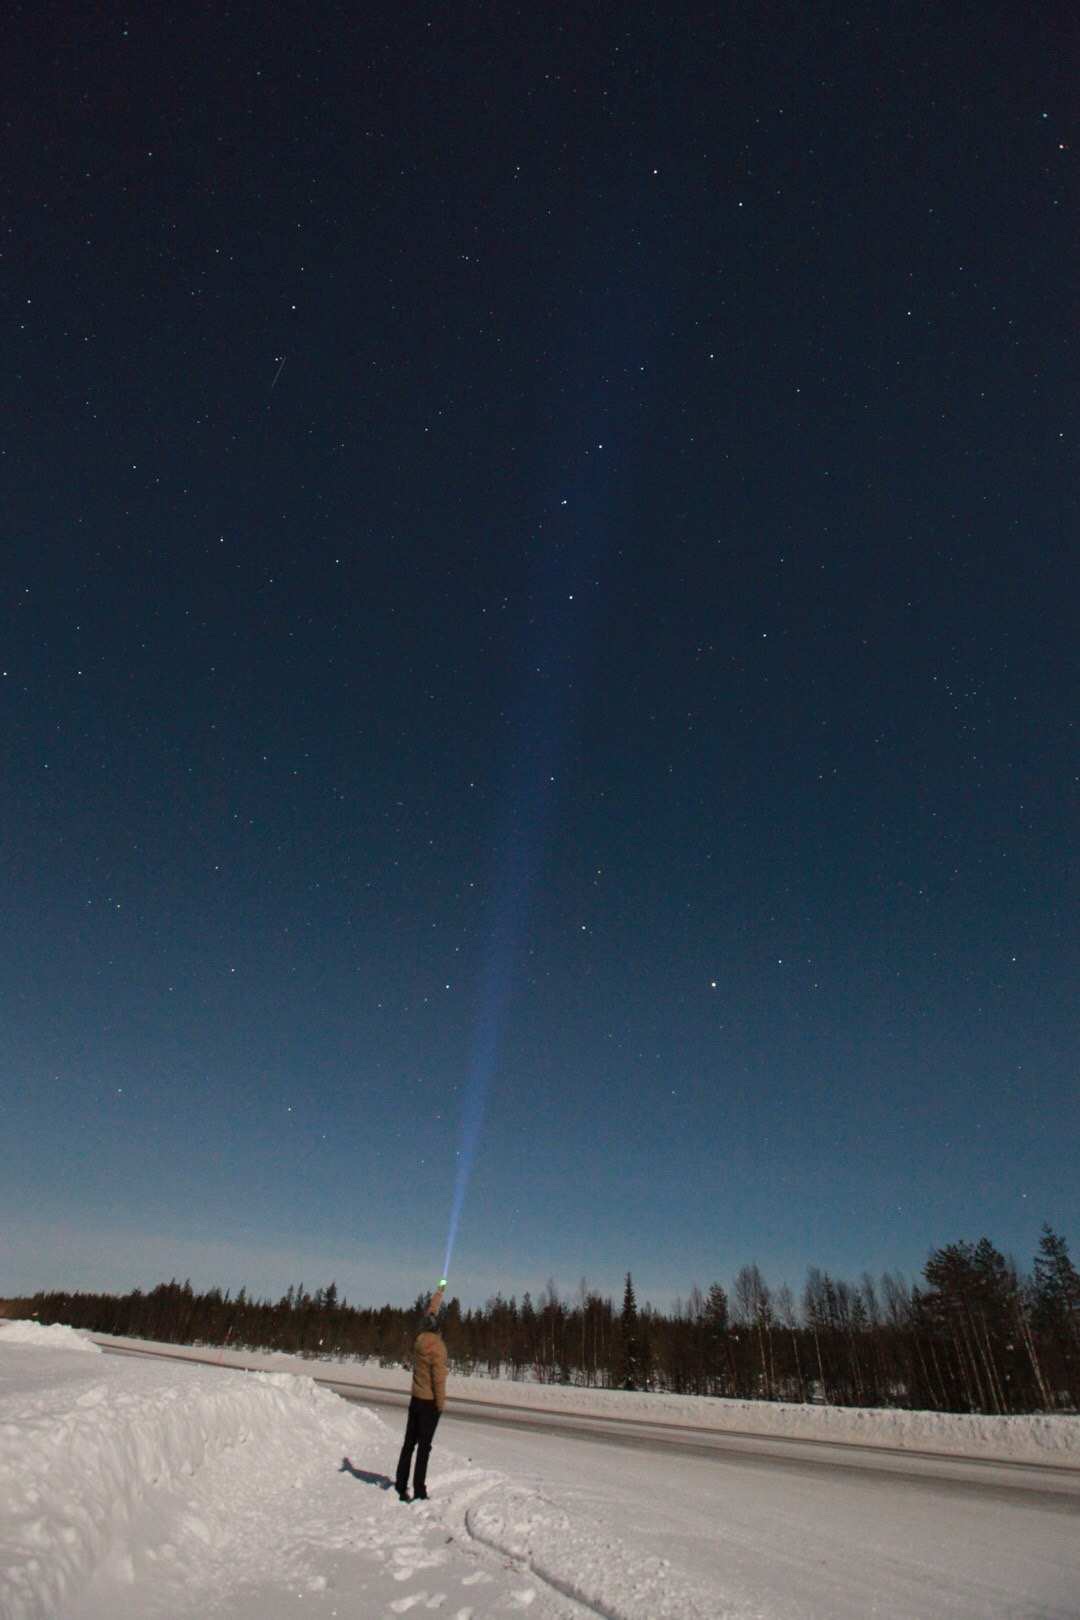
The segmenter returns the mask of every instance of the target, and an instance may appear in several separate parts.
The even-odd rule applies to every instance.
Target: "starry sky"
[[[619,1291],[624,1271],[660,1306],[755,1259],[771,1281],[920,1268],[932,1246],[984,1234],[1027,1263],[1044,1220],[1080,1240],[1077,897],[1077,35],[1066,8],[839,6],[189,5],[168,14],[45,4],[21,5],[5,46],[0,487],[2,570],[0,857],[6,946],[0,958],[0,1288],[149,1286],[171,1276],[271,1293],[331,1280],[358,1303],[409,1302],[438,1276],[456,1184],[463,1196],[451,1284],[466,1303],[556,1282]]]

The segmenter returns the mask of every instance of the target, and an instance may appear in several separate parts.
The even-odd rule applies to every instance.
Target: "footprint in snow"
[[[442,1550],[423,1551],[415,1542],[394,1548],[394,1561],[402,1567],[393,1571],[393,1579],[400,1581],[408,1579],[420,1570],[438,1568],[446,1562],[447,1556]]]

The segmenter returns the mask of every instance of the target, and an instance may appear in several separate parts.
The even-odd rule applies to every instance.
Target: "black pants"
[[[410,1401],[405,1438],[398,1462],[395,1485],[400,1494],[408,1489],[410,1467],[415,1448],[417,1452],[413,1481],[414,1494],[424,1493],[426,1486],[426,1474],[434,1435],[440,1414],[433,1400],[425,1400],[413,1396]]]

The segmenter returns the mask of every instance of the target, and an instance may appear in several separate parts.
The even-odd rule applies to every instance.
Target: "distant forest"
[[[951,1243],[930,1255],[918,1287],[891,1273],[850,1284],[812,1267],[798,1300],[788,1286],[771,1289],[755,1263],[741,1267],[729,1294],[716,1282],[704,1293],[696,1287],[668,1313],[638,1303],[629,1273],[620,1308],[582,1283],[568,1298],[550,1281],[537,1299],[494,1296],[482,1309],[463,1310],[455,1298],[443,1310],[442,1329],[455,1372],[593,1387],[665,1391],[683,1394],[959,1412],[1006,1413],[1076,1410],[1080,1405],[1080,1277],[1063,1238],[1045,1225],[1031,1276],[1024,1275],[987,1240]],[[179,1343],[269,1349],[308,1356],[376,1358],[383,1365],[408,1364],[423,1297],[410,1308],[351,1306],[332,1283],[311,1293],[300,1283],[275,1303],[215,1289],[199,1294],[176,1281],[121,1296],[52,1292],[10,1302],[14,1314],[116,1335]]]

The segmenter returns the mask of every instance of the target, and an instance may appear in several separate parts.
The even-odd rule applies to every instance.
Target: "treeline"
[[[550,1281],[537,1300],[495,1297],[481,1309],[463,1310],[456,1298],[444,1309],[442,1327],[454,1371],[556,1383],[742,1398],[987,1413],[1075,1410],[1080,1404],[1080,1279],[1063,1238],[1045,1226],[1032,1273],[1026,1277],[987,1240],[952,1243],[932,1253],[917,1287],[892,1273],[851,1284],[811,1267],[799,1299],[786,1285],[773,1290],[754,1264],[741,1268],[729,1293],[717,1282],[704,1293],[696,1287],[667,1314],[637,1302],[630,1274],[619,1307],[583,1284],[567,1298]],[[383,1365],[408,1364],[423,1296],[411,1308],[350,1306],[332,1283],[311,1293],[298,1284],[275,1303],[215,1289],[200,1294],[175,1281],[122,1296],[53,1292],[14,1302],[15,1313],[110,1334],[180,1343],[269,1349],[309,1356],[377,1358]]]

